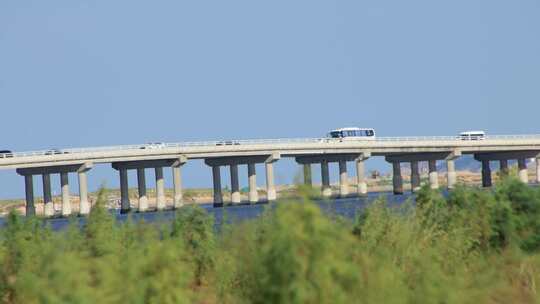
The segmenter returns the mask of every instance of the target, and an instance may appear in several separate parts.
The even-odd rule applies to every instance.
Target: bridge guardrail
[[[78,153],[101,152],[120,150],[155,149],[166,148],[196,147],[211,146],[246,145],[265,144],[302,143],[341,142],[340,139],[326,138],[292,138],[270,139],[254,139],[232,140],[221,140],[193,142],[165,143],[161,146],[152,148],[152,144],[125,145],[115,146],[92,147],[82,148],[69,148],[56,151],[52,150],[47,150],[23,152],[13,152],[9,154],[0,154],[0,158],[26,157]],[[467,140],[463,139],[459,136],[411,136],[407,137],[378,137],[375,139],[366,140],[366,142],[390,142],[395,141],[412,142],[417,141],[421,142],[430,141],[475,141],[477,140]],[[483,139],[477,141],[489,140],[507,140],[530,139],[540,139],[540,134],[530,134],[528,135],[486,135]]]

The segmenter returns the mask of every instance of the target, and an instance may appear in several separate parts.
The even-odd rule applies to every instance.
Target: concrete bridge
[[[392,164],[394,194],[404,193],[401,169],[401,163],[411,163],[411,182],[413,191],[420,187],[419,162],[429,162],[429,182],[432,188],[438,188],[437,161],[444,161],[447,167],[448,188],[452,189],[456,183],[455,160],[465,154],[469,154],[482,163],[482,182],[485,187],[491,186],[490,161],[498,161],[503,172],[508,169],[508,160],[517,160],[521,182],[528,183],[526,159],[536,158],[537,182],[540,182],[540,135],[506,135],[501,136],[487,136],[481,140],[463,140],[458,137],[389,137],[372,140],[341,141],[337,139],[325,138],[249,140],[172,143],[160,145],[140,145],[71,149],[52,151],[23,152],[0,156],[0,169],[15,169],[18,174],[24,177],[26,194],[26,211],[29,216],[35,214],[33,176],[38,175],[42,177],[46,217],[53,215],[50,174],[60,174],[62,197],[62,213],[65,217],[71,214],[69,187],[69,174],[76,173],[78,178],[80,201],[80,215],[88,214],[90,210],[87,186],[87,175],[95,164],[108,163],[119,173],[121,196],[121,212],[130,212],[127,171],[136,169],[138,180],[138,211],[145,211],[148,207],[146,188],[145,169],[155,169],[157,205],[158,210],[166,208],[163,169],[170,167],[173,173],[174,195],[173,209],[183,206],[181,168],[187,161],[201,158],[207,166],[211,167],[213,179],[214,207],[223,207],[221,167],[230,167],[231,203],[240,203],[240,195],[238,174],[239,166],[247,166],[249,183],[249,201],[253,203],[259,200],[256,188],[256,164],[265,163],[267,199],[271,201],[276,199],[273,163],[283,158],[293,158],[304,167],[304,181],[311,184],[312,164],[319,164],[321,169],[322,195],[328,198],[331,194],[328,163],[335,162],[339,164],[339,196],[351,196],[346,162],[356,162],[357,195],[364,195],[368,192],[363,163],[372,157],[384,157],[386,161]]]

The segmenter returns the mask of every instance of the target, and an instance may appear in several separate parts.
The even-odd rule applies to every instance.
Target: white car
[[[328,133],[328,137],[334,139],[339,139],[340,141],[359,140],[376,140],[375,130],[372,128],[367,128],[349,127],[347,128],[342,128],[333,130]]]
[[[148,143],[140,147],[140,149],[159,149],[166,148],[166,144],[161,142],[155,142],[151,143]]]
[[[464,131],[466,132],[461,132],[459,135],[459,139],[462,140],[484,140],[486,135],[485,131]]]

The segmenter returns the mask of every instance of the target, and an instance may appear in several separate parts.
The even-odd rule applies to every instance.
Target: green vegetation
[[[0,300],[6,303],[535,303],[539,302],[537,282],[540,278],[540,190],[526,186],[514,179],[502,180],[491,192],[469,188],[458,188],[447,197],[425,188],[419,193],[416,204],[408,203],[398,208],[391,208],[382,200],[376,201],[355,221],[323,215],[317,206],[309,202],[310,192],[294,202],[279,203],[275,208],[268,208],[260,218],[224,227],[215,233],[213,221],[201,208],[188,206],[179,210],[173,222],[155,224],[126,222],[118,224],[103,207],[105,191],[100,192],[97,206],[93,208],[86,225],[80,228],[74,224],[64,231],[53,232],[38,218],[24,218],[12,213],[0,233]]]

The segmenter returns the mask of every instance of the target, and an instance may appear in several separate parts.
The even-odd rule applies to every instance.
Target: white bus
[[[333,130],[328,133],[329,138],[344,140],[375,140],[376,136],[375,135],[375,130],[372,128],[364,128],[351,127],[347,128],[342,128]]]
[[[459,134],[459,138],[462,140],[484,140],[486,135],[485,131],[464,131],[466,132],[462,132]]]

